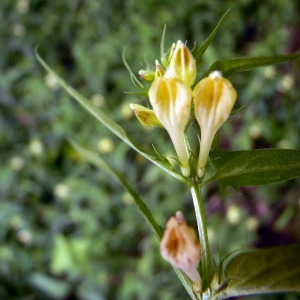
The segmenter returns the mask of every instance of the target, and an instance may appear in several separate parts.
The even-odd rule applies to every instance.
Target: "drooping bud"
[[[181,165],[181,169],[184,176],[189,176],[190,172],[188,154],[185,139],[184,130],[190,115],[190,111],[192,95],[191,88],[178,79],[172,78],[158,77],[152,84],[149,90],[149,98],[154,111],[157,118],[168,132],[174,146],[176,153]]]
[[[193,56],[185,44],[180,41],[178,41],[175,48],[174,52],[170,56],[170,64],[166,72],[165,76],[169,78],[174,77],[179,79],[186,83],[188,86],[192,86],[194,83],[197,75],[196,62]]]
[[[163,127],[163,126],[157,118],[153,110],[137,104],[130,104],[130,106],[134,111],[135,115],[142,125],[149,127],[150,126],[158,126]]]
[[[224,124],[231,112],[237,97],[237,93],[228,79],[223,78],[219,71],[213,71],[209,76],[201,80],[195,87],[193,91],[193,96],[195,115],[200,127],[201,131],[200,150],[199,155],[197,172],[199,177],[204,177],[205,167],[211,146],[215,135],[218,129]]]
[[[195,232],[193,228],[188,226],[183,216],[182,212],[178,211],[175,216],[170,219],[167,224],[160,246],[161,254],[165,260],[169,261],[173,266],[179,268],[194,282],[196,286],[200,286],[201,279],[197,269],[201,256],[201,246],[198,240],[197,240]]]

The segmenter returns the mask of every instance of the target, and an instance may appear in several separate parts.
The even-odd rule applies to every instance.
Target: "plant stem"
[[[199,235],[199,239],[201,244],[202,249],[201,266],[201,274],[203,282],[203,291],[205,291],[209,286],[212,275],[211,256],[209,243],[208,239],[206,219],[205,214],[204,207],[201,194],[201,187],[199,183],[199,179],[196,177],[192,179],[191,192],[196,216]]]

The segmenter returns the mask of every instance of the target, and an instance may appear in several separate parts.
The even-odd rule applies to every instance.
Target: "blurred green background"
[[[167,23],[166,48],[179,39],[188,41],[191,47],[196,40],[200,44],[209,34],[227,9],[231,11],[219,33],[205,54],[203,69],[208,68],[215,59],[227,59],[239,56],[285,54],[300,51],[300,1],[266,1],[144,0],[85,0],[46,1],[38,0],[1,0],[0,5],[0,67],[0,137],[1,161],[0,184],[0,299],[76,299],[89,300],[112,299],[187,299],[186,293],[169,265],[160,257],[158,241],[138,211],[129,195],[105,174],[86,163],[65,141],[69,136],[83,146],[98,152],[118,170],[125,173],[127,178],[141,194],[162,226],[179,209],[183,211],[189,223],[195,225],[191,196],[184,186],[144,160],[108,132],[72,100],[39,65],[34,53],[35,47],[39,44],[39,52],[48,64],[81,93],[106,112],[146,149],[151,149],[152,142],[161,153],[173,155],[172,145],[167,142],[167,135],[161,129],[145,130],[134,117],[128,105],[132,102],[148,105],[147,99],[123,92],[135,90],[122,61],[122,52],[125,46],[127,61],[135,72],[158,59],[161,33]],[[217,260],[220,248],[224,254],[232,250],[294,243],[300,241],[300,180],[291,181],[266,187],[241,188],[240,193],[230,190],[223,196],[217,184],[210,185],[205,191],[207,216],[212,249]],[[230,79],[239,93],[236,108],[244,107],[221,129],[220,142],[223,149],[246,149],[267,147],[300,148],[299,130],[300,118],[299,66],[293,62],[233,75]],[[300,299],[290,294],[278,297],[273,295],[263,299]]]

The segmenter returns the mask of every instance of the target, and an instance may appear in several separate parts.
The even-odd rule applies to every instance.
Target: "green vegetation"
[[[118,171],[125,172],[127,178],[143,196],[160,225],[164,225],[177,208],[183,210],[189,223],[196,225],[190,196],[180,183],[164,174],[160,169],[144,160],[97,123],[61,90],[51,76],[45,75],[34,54],[35,47],[39,44],[39,51],[47,63],[80,93],[84,95],[125,128],[132,138],[146,149],[151,149],[153,140],[163,154],[174,155],[171,143],[166,143],[166,133],[159,129],[145,131],[132,115],[128,104],[135,101],[145,105],[135,94],[125,93],[135,90],[122,61],[122,51],[126,46],[126,60],[135,72],[145,65],[141,58],[151,63],[159,56],[158,50],[163,26],[167,24],[166,46],[179,39],[188,41],[189,45],[206,39],[226,10],[231,7],[230,15],[205,54],[203,63],[207,67],[215,60],[242,56],[288,54],[296,52],[299,47],[299,4],[293,1],[255,3],[257,1],[210,1],[135,1],[60,1],[55,2],[18,0],[14,2],[6,0],[0,3],[1,19],[7,21],[1,26],[0,123],[1,154],[0,271],[0,299],[185,299],[186,294],[169,265],[160,256],[158,243],[149,226],[140,215],[131,198],[118,184],[90,165],[68,143],[69,137],[87,148],[99,151]],[[219,193],[219,186],[211,184],[204,193],[207,199],[206,208],[212,252],[217,254],[221,248],[224,254],[242,248],[282,245],[299,242],[300,209],[299,204],[300,187],[299,179],[266,187],[241,189],[241,194],[229,188],[226,198]],[[220,142],[222,149],[244,150],[268,147],[300,149],[299,130],[299,69],[295,63],[284,64],[232,75],[231,79],[238,93],[237,107],[242,107],[223,128]],[[283,299],[297,299],[290,294]]]

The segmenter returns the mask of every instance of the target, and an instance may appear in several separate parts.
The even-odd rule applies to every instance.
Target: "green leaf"
[[[241,186],[264,185],[287,180],[298,177],[300,176],[300,150],[284,149],[257,149],[259,150],[237,151],[230,152],[218,150],[212,151],[210,157],[215,168],[216,172],[214,176],[207,181],[215,179],[219,182],[222,187],[231,186],[236,189]]]
[[[144,151],[133,142],[128,136],[124,129],[111,119],[107,115],[107,114],[96,107],[87,99],[80,94],[74,89],[70,86],[49,67],[46,63],[39,55],[36,50],[36,56],[38,60],[41,64],[57,81],[62,88],[74,99],[89,113],[105,126],[114,134],[118,137],[134,150],[139,153],[147,159],[180,181],[188,185],[188,181],[182,176],[176,172],[169,168],[169,166],[162,163],[162,161],[158,161],[155,156],[150,155]]]
[[[66,283],[57,279],[55,279],[49,276],[42,273],[34,272],[36,273],[31,273],[28,277],[29,282],[35,289],[40,291],[45,294],[51,299],[63,299],[67,296],[71,289],[71,288],[68,283]]]
[[[261,56],[257,57],[241,57],[228,60],[216,60],[202,77],[207,77],[212,71],[216,70],[221,71],[224,77],[229,77],[232,73],[237,72],[241,72],[248,71],[255,68],[265,66],[276,64],[297,59],[300,57],[300,53],[295,53],[297,54],[287,55]]]
[[[280,292],[300,292],[300,245],[291,245],[289,246],[281,246],[262,249],[241,253],[232,258],[228,263],[225,269],[225,279],[229,285],[223,292],[223,297],[271,293]]]
[[[133,198],[137,206],[142,214],[146,220],[150,225],[160,240],[161,240],[163,233],[163,228],[158,225],[153,216],[151,212],[145,203],[141,198],[135,191],[127,181],[125,177],[120,174],[108,165],[99,155],[92,152],[81,147],[73,141],[70,141],[71,145],[85,158],[92,164],[100,169],[104,171],[118,181],[130,194]],[[192,299],[196,300],[198,299],[193,290],[190,280],[186,278],[182,271],[174,267],[175,272],[185,288],[187,292],[191,297]]]
[[[132,71],[130,67],[125,58],[125,50],[124,48],[122,55],[123,62],[128,71],[130,75],[130,77],[132,81],[136,88],[140,89],[141,90],[145,90],[145,88],[138,78],[135,75]]]
[[[89,256],[88,250],[90,249],[91,245],[90,240],[83,238],[67,238],[60,234],[55,236],[54,242],[54,246],[52,251],[51,264],[51,271],[56,274],[68,273],[70,275],[77,275],[84,271],[87,267],[87,259]]]
[[[55,238],[51,261],[51,271],[56,274],[60,274],[64,272],[75,273],[75,271],[78,272],[78,269],[71,254],[70,245],[67,239],[62,235],[58,234]]]
[[[169,63],[168,62],[167,54],[164,49],[165,40],[166,30],[166,24],[165,24],[162,34],[161,38],[160,49],[160,53],[161,61],[163,65],[163,66],[167,68]]]
[[[201,62],[201,59],[202,55],[203,55],[213,39],[215,37],[223,23],[226,17],[230,10],[227,10],[224,14],[220,20],[217,25],[208,37],[201,46],[197,48],[192,52],[198,66]]]
[[[151,212],[146,205],[139,195],[128,182],[125,177],[119,173],[115,170],[106,162],[98,155],[92,152],[81,147],[73,141],[70,141],[71,145],[89,162],[117,180],[129,193],[133,198],[137,206],[141,213],[157,235],[160,240],[163,233],[162,228],[158,225],[153,216]]]

